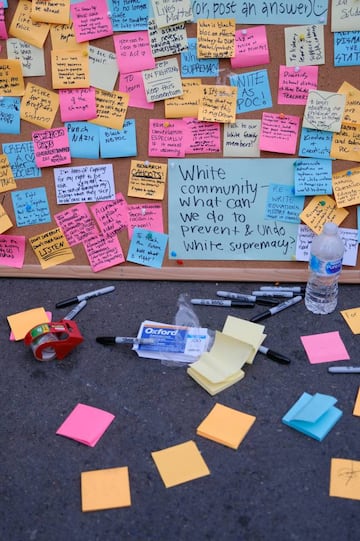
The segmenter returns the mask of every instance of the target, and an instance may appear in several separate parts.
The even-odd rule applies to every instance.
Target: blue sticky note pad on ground
[[[194,78],[199,77],[217,77],[219,74],[219,59],[201,59],[197,58],[197,38],[188,38],[188,50],[181,52],[181,77],[185,78],[190,77]]]
[[[134,119],[128,119],[124,121],[123,129],[119,130],[103,127],[99,127],[100,141],[100,154],[101,158],[112,158],[133,156],[137,156],[136,129]]]
[[[308,129],[310,128],[302,128],[301,133],[299,147],[299,156],[314,158],[330,159],[330,153],[332,141],[333,132],[327,131]]]
[[[311,395],[304,392],[298,400],[282,419],[282,422],[288,426],[297,430],[318,441],[322,441],[336,423],[342,417],[342,411],[333,406],[338,400],[331,396],[318,393]]]
[[[65,122],[64,124],[68,131],[68,135],[70,151],[71,158],[99,159],[99,126],[86,122],[76,121],[78,122]]]
[[[237,107],[236,112],[237,114],[272,107],[272,99],[268,75],[268,71],[265,69],[233,75],[229,77],[231,86],[237,86]]]
[[[0,133],[11,134],[20,134],[20,97],[2,97],[0,100]]]
[[[127,260],[128,261],[151,267],[161,268],[165,252],[168,236],[167,234],[160,233],[142,228],[134,227],[133,234],[128,253]]]
[[[6,154],[11,167],[14,178],[19,179],[41,177],[42,173],[41,169],[37,167],[35,161],[34,146],[32,141],[21,141],[23,142],[3,143],[2,148],[4,153]]]
[[[334,32],[334,67],[345,66],[360,65],[360,31],[349,31],[345,32]]]

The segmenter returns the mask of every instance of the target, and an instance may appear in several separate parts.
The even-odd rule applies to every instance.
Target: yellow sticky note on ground
[[[40,324],[48,322],[48,318],[45,309],[42,307],[40,307],[7,316],[7,319],[16,341],[24,339],[25,335],[33,328]]]
[[[355,402],[353,411],[353,415],[358,416],[360,416],[360,387],[359,387],[357,395]]]
[[[354,334],[360,334],[360,307],[358,308],[354,308],[340,311],[341,314],[348,325]]]
[[[55,24],[68,24],[70,19],[70,0],[32,0],[32,8],[31,17],[32,21],[41,22],[45,22]]]
[[[217,383],[212,382],[194,369],[192,369],[192,364],[187,370],[187,374],[191,377],[212,396],[213,396],[240,381],[245,377],[245,372],[240,369],[230,376]]]
[[[299,217],[314,233],[319,234],[322,232],[323,227],[326,222],[334,222],[339,226],[349,213],[346,209],[337,207],[336,201],[332,197],[325,195],[320,195],[312,198],[310,202],[300,214]]]
[[[239,318],[232,316],[228,316],[225,322],[222,332],[227,335],[252,345],[253,349],[252,355],[249,356],[246,362],[251,364],[260,346],[266,337],[264,333],[265,326],[261,324],[255,323]]]
[[[106,469],[81,472],[81,489],[82,511],[84,512],[126,507],[131,505],[131,500],[128,467],[118,467],[116,468],[110,468]]]
[[[32,2],[25,0],[19,0],[17,7],[9,28],[9,34],[34,46],[40,48],[44,47],[43,46],[49,31],[50,25],[47,23],[33,21],[31,17],[32,13]]]
[[[47,129],[51,128],[59,106],[59,98],[58,94],[46,88],[36,85],[32,83],[28,83],[25,90],[25,93],[21,101],[20,112],[20,117],[21,119]]]
[[[212,440],[216,442],[232,448],[237,449],[255,421],[256,417],[236,410],[218,403],[217,403],[206,417],[197,428],[197,434],[201,436]]]
[[[360,500],[360,461],[347,459],[331,458],[330,487],[329,495],[332,496],[357,500]]]
[[[183,483],[211,474],[194,441],[189,441],[184,443],[151,453],[153,459],[166,488],[172,487]]]
[[[87,88],[90,86],[89,67],[89,60],[86,52],[79,50],[60,50],[51,50],[52,82],[53,89]]]

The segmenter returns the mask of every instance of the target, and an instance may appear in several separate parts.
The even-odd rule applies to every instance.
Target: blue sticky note
[[[294,164],[294,175],[295,195],[309,196],[327,194],[332,194],[332,161],[327,159],[300,158]]]
[[[11,196],[17,225],[19,227],[40,224],[51,222],[50,212],[45,187],[40,187],[27,190],[17,191],[11,192]]]
[[[132,0],[130,3],[123,0],[112,0],[112,26],[114,31],[123,31],[146,30],[148,29],[149,8],[148,4],[151,0]]]
[[[306,128],[302,128],[301,133],[299,147],[299,156],[314,158],[330,159],[330,154],[331,146],[332,142],[333,132],[327,131],[317,130]]]
[[[322,441],[336,423],[342,417],[342,411],[333,406],[338,400],[331,396],[318,393],[311,395],[304,392],[299,399],[285,415],[281,421],[288,426],[297,430],[318,441]]]
[[[141,228],[135,227],[133,231],[133,234],[128,253],[127,260],[128,261],[151,267],[161,268],[164,256],[168,238],[167,234],[157,232]]]
[[[293,223],[300,223],[299,214],[303,209],[305,198],[300,196],[301,197],[294,196],[294,187],[280,184],[270,184],[269,187],[265,213],[265,218],[267,219],[276,220]]]
[[[34,151],[34,146],[32,141],[22,141],[24,142],[4,143],[2,145],[3,153],[6,154],[12,170],[13,175],[15,179],[34,178],[43,176],[42,175],[41,169],[36,166]]]
[[[103,127],[99,127],[100,141],[100,154],[101,158],[111,158],[137,156],[136,129],[134,119],[128,119],[124,121],[123,129],[119,130]]]
[[[334,67],[345,66],[360,65],[360,31],[349,31],[345,32],[334,32]]]
[[[72,158],[77,158],[98,159],[100,146],[99,141],[99,126],[86,122],[78,122],[65,122],[65,126],[67,127],[68,133],[70,152]]]
[[[272,107],[272,99],[267,69],[253,71],[229,76],[231,86],[237,86],[237,106],[236,113],[238,114]]]
[[[11,134],[20,134],[20,97],[0,97],[0,133]]]
[[[181,52],[181,77],[185,78],[190,77],[190,78],[203,77],[217,77],[219,74],[219,59],[201,59],[197,58],[197,38],[188,38],[188,50]]]

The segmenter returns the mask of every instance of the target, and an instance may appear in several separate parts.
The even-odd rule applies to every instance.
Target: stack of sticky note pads
[[[215,338],[213,345],[209,351],[202,354],[199,359],[188,367],[187,373],[210,394],[214,395],[241,380],[245,375],[243,368],[245,363],[251,364],[259,348],[266,336],[263,332],[265,326],[245,320],[231,316],[228,316],[222,331],[216,331]]]

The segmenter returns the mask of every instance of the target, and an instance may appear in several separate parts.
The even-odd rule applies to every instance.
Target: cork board
[[[69,264],[62,264],[43,270],[40,265],[29,243],[27,241],[24,267],[20,269],[0,266],[0,276],[9,277],[101,279],[182,280],[234,281],[307,281],[307,263],[296,261],[230,260],[179,259],[171,257],[166,253],[161,269],[128,262],[97,272],[91,271],[85,251],[82,245],[72,247],[75,257]],[[285,49],[284,30],[288,25],[271,25],[265,25],[270,54],[270,64],[232,70],[228,59],[220,59],[220,75],[216,78],[204,78],[202,82],[208,84],[229,84],[229,74],[252,72],[259,69],[267,69],[272,99],[272,107],[266,111],[278,114],[303,116],[304,106],[277,105],[279,66],[285,64]],[[148,161],[148,128],[150,119],[165,119],[164,102],[158,101],[153,110],[131,107],[127,109],[126,119],[135,119],[136,127],[137,155],[133,157],[97,159],[95,165],[112,163],[115,182],[115,191],[123,193],[128,204],[151,203],[156,201],[127,196],[131,160]],[[324,35],[326,62],[319,66],[318,88],[325,91],[336,92],[344,80],[359,89],[359,67],[334,67],[334,48],[329,15],[327,23],[324,27]],[[57,204],[54,182],[54,172],[52,167],[45,167],[40,178],[17,180],[17,189],[28,189],[46,186],[46,190],[51,216],[64,210],[67,206]],[[25,83],[32,82],[52,90],[51,67],[51,41],[48,35],[44,45],[45,52],[46,76],[25,77]],[[51,223],[22,227],[14,226],[4,234],[23,235],[29,238],[56,227],[54,219]],[[32,132],[41,128],[25,121],[21,121],[21,135],[0,134],[0,143],[30,141]],[[360,267],[358,262],[356,267],[345,267],[341,276],[341,282],[356,283],[360,277]],[[1,203],[14,225],[16,222],[10,192],[3,192],[1,196]],[[293,156],[261,151],[260,159],[274,159],[281,169],[281,159],[297,158],[298,147]],[[357,228],[356,206],[348,207],[349,215],[340,225],[345,228]],[[113,36],[92,41],[94,46],[115,52]],[[161,203],[163,212],[164,232],[168,233],[168,188]],[[355,167],[357,163],[336,159],[333,163],[333,172]],[[222,152],[207,154],[198,154],[189,158],[218,160],[220,165],[224,157]],[[129,241],[127,231],[123,230],[117,234],[126,257]],[[71,167],[94,165],[94,159],[72,158]],[[6,27],[9,28],[16,5],[12,0],[5,12]],[[263,109],[237,115],[237,118],[262,119]],[[196,23],[186,23],[185,28],[188,37],[196,37]],[[6,41],[2,40],[1,58],[7,58]],[[52,127],[63,126],[58,112]],[[158,157],[150,160],[167,164],[168,158]],[[237,24],[236,29],[248,28],[250,26]],[[230,158],[237,161],[240,169],[242,158]],[[181,55],[171,55],[177,59],[180,67]],[[118,79],[113,89],[118,89]],[[221,125],[221,142],[223,129]]]

